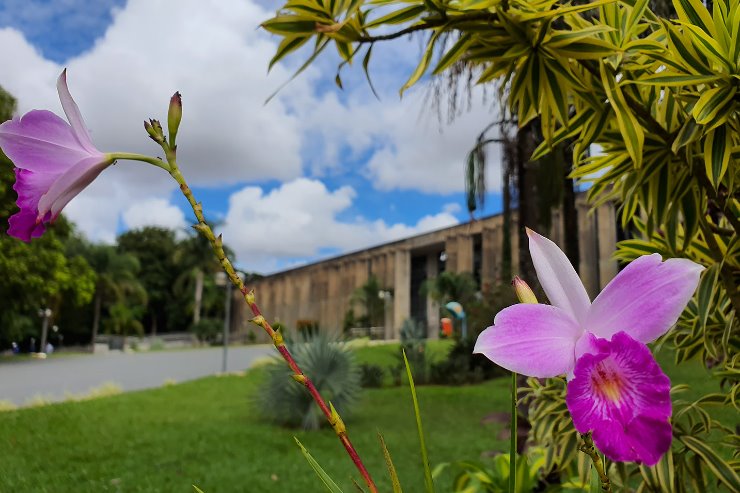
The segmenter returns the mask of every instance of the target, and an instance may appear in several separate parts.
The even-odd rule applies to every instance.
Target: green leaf
[[[265,102],[265,105],[276,96],[280,90],[292,81],[310,65],[326,47],[330,41],[330,39],[324,39],[320,42],[318,38],[317,41],[318,43],[314,51],[310,57],[304,63],[287,81],[282,84],[269,96]]]
[[[731,151],[731,142],[727,132],[727,125],[723,125],[709,132],[704,141],[704,149],[705,167],[706,173],[714,187],[718,187],[729,166]]]
[[[642,156],[644,141],[644,132],[642,127],[628,106],[621,90],[614,79],[613,75],[607,71],[606,64],[600,63],[601,77],[607,95],[617,117],[618,125],[623,138],[624,138],[626,148],[636,167],[640,168],[642,164]]]
[[[269,32],[275,34],[291,36],[300,35],[308,35],[316,33],[316,20],[308,19],[304,16],[291,15],[287,16],[279,16],[268,20],[262,23],[262,27]]]
[[[691,436],[683,435],[680,438],[681,442],[690,450],[696,454],[702,461],[724,485],[728,487],[730,491],[740,491],[740,478],[730,465],[726,462],[708,445],[704,442]]]
[[[378,437],[380,442],[384,457],[391,481],[393,493],[402,493],[402,490],[398,476],[389,451],[388,450],[386,444],[382,435],[378,431]]]
[[[363,70],[365,74],[367,81],[373,94],[378,100],[380,99],[376,91],[372,82],[371,77],[369,73],[369,64],[371,57],[372,47],[373,49],[373,44],[370,44],[364,57],[362,62]]]
[[[269,63],[268,72],[273,66],[273,65],[290,53],[296,50],[308,41],[312,36],[287,36],[280,43],[275,54]]]
[[[402,352],[411,393],[420,444],[420,450],[422,458],[422,464],[424,469],[425,479],[425,488],[428,493],[434,493],[435,489],[428,458],[427,450],[425,442],[421,418],[416,391],[410,366],[405,351]]]
[[[367,29],[373,28],[385,24],[398,24],[407,22],[417,17],[427,9],[424,5],[414,5],[397,10],[385,15],[368,23],[363,26]]]
[[[201,489],[194,485],[192,485],[196,493],[204,493]]]
[[[329,492],[334,493],[342,493],[342,491],[331,478],[323,469],[296,437],[293,438],[300,448],[302,453],[324,485]]]
[[[459,38],[457,42],[444,54],[435,68],[432,73],[436,75],[440,73],[457,61],[464,55],[466,50],[474,40],[471,34],[465,34]]]
[[[701,127],[696,122],[693,117],[689,117],[684,123],[677,135],[672,145],[671,149],[674,154],[677,154],[680,149],[699,138],[701,134]]]
[[[680,19],[685,22],[692,24],[700,28],[706,33],[710,35],[715,36],[714,24],[710,15],[706,8],[699,0],[673,0],[673,5]]]
[[[735,87],[725,86],[721,86],[706,91],[702,94],[692,110],[692,114],[698,123],[704,125],[712,125],[713,121],[726,105],[733,104],[732,100],[737,90]]]
[[[679,87],[695,85],[706,84],[722,79],[723,75],[704,75],[666,74],[660,73],[658,74],[630,81],[629,83],[670,87]]]
[[[414,85],[423,75],[428,67],[433,55],[434,45],[438,37],[442,31],[435,31],[431,36],[424,53],[420,62],[410,77],[400,90],[400,95],[402,96],[405,90]]]

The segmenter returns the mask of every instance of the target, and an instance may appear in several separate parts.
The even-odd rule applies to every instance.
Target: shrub
[[[292,354],[298,364],[310,379],[327,402],[331,402],[344,419],[361,393],[360,378],[360,371],[351,351],[344,343],[322,333],[310,335],[299,335],[292,345]],[[273,364],[266,366],[267,375],[257,394],[257,403],[261,412],[264,417],[281,425],[306,429],[317,429],[327,422],[304,386],[293,381],[291,371],[282,360],[276,357]]]
[[[217,338],[223,329],[223,322],[217,319],[211,318],[203,318],[198,323],[194,324],[190,327],[190,331],[194,333],[200,342],[210,344],[216,341]]]
[[[494,364],[482,355],[473,353],[475,343],[473,339],[459,339],[450,350],[445,360],[431,365],[429,373],[429,384],[454,385],[476,383],[507,374],[506,370]]]
[[[401,352],[405,351],[412,373],[415,384],[423,384],[427,383],[426,341],[426,328],[422,323],[412,319],[406,319],[403,324],[400,332],[401,346]],[[405,373],[404,369],[405,365],[402,353],[399,356],[399,365],[401,374]]]
[[[380,365],[370,364],[363,364],[360,366],[361,378],[361,385],[365,388],[377,388],[382,387],[383,383],[384,373],[383,369]]]

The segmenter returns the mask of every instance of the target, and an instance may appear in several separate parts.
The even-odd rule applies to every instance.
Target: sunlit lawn
[[[355,490],[349,477],[357,475],[332,431],[304,432],[283,429],[262,421],[250,400],[262,377],[262,370],[253,370],[244,377],[214,377],[148,391],[136,392],[85,402],[69,402],[51,406],[0,413],[0,492],[170,491],[190,492],[193,483],[207,492],[306,492],[323,491],[319,483],[292,439],[296,435],[346,492]],[[505,437],[499,436],[501,424],[481,424],[481,419],[495,411],[506,411],[508,404],[508,379],[500,379],[480,385],[460,387],[421,387],[419,393],[432,464],[453,460],[479,459],[483,452],[507,448]],[[390,490],[377,438],[378,429],[384,434],[407,493],[422,491],[423,480],[408,388],[401,387],[367,390],[356,413],[347,422],[351,438],[384,492]],[[395,364],[397,345],[359,349],[358,360],[386,365]],[[676,369],[666,363],[668,371],[695,385],[708,385],[699,367]],[[434,345],[429,348],[430,357],[443,355],[446,345]],[[440,491],[449,490],[449,479],[441,484]]]

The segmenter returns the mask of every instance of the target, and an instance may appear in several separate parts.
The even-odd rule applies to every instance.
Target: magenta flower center
[[[627,386],[619,374],[604,361],[596,365],[595,371],[591,375],[591,381],[594,393],[603,399],[616,403],[620,401],[623,392]]]

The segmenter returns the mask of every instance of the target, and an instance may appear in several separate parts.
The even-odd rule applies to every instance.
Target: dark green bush
[[[412,319],[406,319],[403,324],[400,333],[401,347],[401,351],[406,354],[415,384],[423,384],[427,383],[428,377],[428,367],[426,359],[426,328],[423,323],[417,321]],[[400,373],[405,375],[405,365],[402,354],[399,354],[399,366],[401,369]]]
[[[384,373],[383,369],[380,365],[372,364],[363,364],[360,366],[361,376],[361,384],[363,388],[378,388],[383,386]]]
[[[361,375],[353,353],[344,343],[322,333],[304,336],[300,334],[291,345],[291,351],[296,361],[303,371],[312,381],[327,403],[331,402],[345,420],[352,406],[357,400],[361,391],[360,381]],[[281,425],[306,429],[316,429],[328,423],[304,386],[293,380],[291,371],[282,359],[276,357],[275,362],[266,368],[267,375],[257,394],[257,403],[261,412],[264,417]]]
[[[453,346],[444,361],[432,364],[429,373],[429,383],[444,385],[455,385],[476,383],[507,374],[506,370],[494,364],[482,355],[473,353],[475,343],[474,339],[459,339]]]
[[[197,323],[190,326],[190,331],[194,333],[200,342],[211,344],[215,342],[223,330],[223,321],[218,319],[210,318],[203,318]]]

